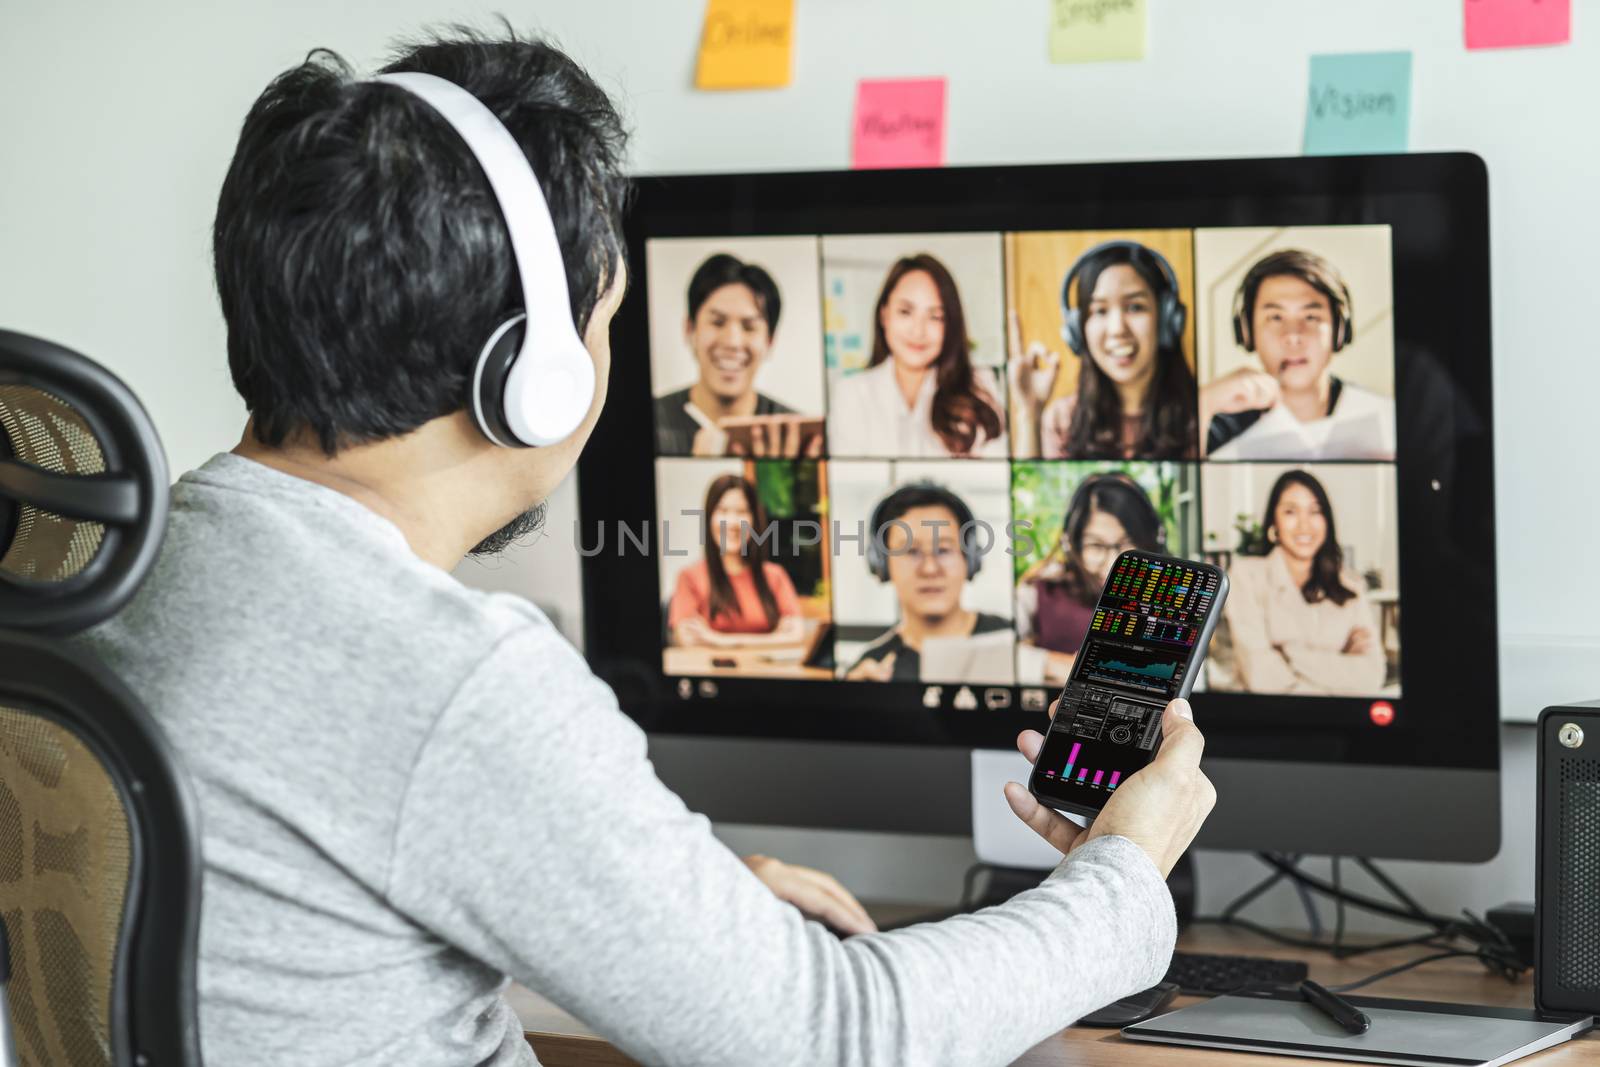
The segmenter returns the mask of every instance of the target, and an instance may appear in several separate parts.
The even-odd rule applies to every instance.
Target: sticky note
[[[864,80],[859,81],[854,120],[852,165],[857,168],[931,167],[942,166],[944,161],[946,80],[939,78],[887,80]]]
[[[1408,145],[1412,56],[1409,52],[1380,52],[1312,55],[1303,151],[1310,155],[1404,152]]]
[[[1570,40],[1571,0],[1463,0],[1465,41],[1470,50],[1565,44]]]
[[[708,0],[696,71],[695,86],[700,89],[742,89],[783,87],[791,81],[793,0]]]
[[[1112,60],[1138,60],[1144,57],[1147,18],[1145,0],[1052,0],[1049,33],[1050,58],[1053,63],[1076,63]]]

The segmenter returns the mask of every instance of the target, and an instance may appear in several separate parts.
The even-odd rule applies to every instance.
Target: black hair
[[[245,401],[257,441],[273,447],[304,431],[330,456],[351,445],[402,435],[467,405],[474,361],[494,328],[521,308],[522,298],[504,219],[483,172],[460,137],[427,103],[398,87],[359,81],[339,55],[320,48],[268,84],[247,115],[219,199],[213,233],[214,262],[234,385]],[[549,43],[455,26],[404,47],[382,71],[419,71],[445,78],[476,96],[499,118],[527,155],[547,199],[563,258],[573,319],[582,335],[601,296],[622,269],[621,215],[628,187],[622,166],[627,133],[612,102],[581,67]]]
[[[1290,485],[1298,485],[1306,489],[1314,496],[1326,522],[1326,535],[1313,558],[1310,574],[1301,591],[1307,603],[1313,604],[1325,599],[1341,606],[1358,594],[1344,585],[1341,577],[1342,563],[1342,550],[1339,545],[1331,503],[1325,489],[1314,476],[1303,470],[1291,470],[1284,473],[1276,480],[1269,494],[1262,530],[1269,538],[1276,532],[1275,512],[1281,497]]]
[[[1139,433],[1131,454],[1144,458],[1190,458],[1197,446],[1196,383],[1179,339],[1174,344],[1159,346]],[[1124,458],[1122,401],[1116,387],[1088,354],[1081,361],[1077,400],[1067,431],[1066,455],[1073,458]],[[1157,306],[1153,310],[1158,318],[1162,295],[1172,290],[1153,252],[1143,246],[1118,243],[1099,250],[1078,266],[1075,306],[1086,314],[1101,273],[1116,265],[1129,265],[1148,286]]]
[[[1060,548],[1064,551],[1066,566],[1061,581],[1071,595],[1089,606],[1096,603],[1101,591],[1100,582],[1091,576],[1082,560],[1083,537],[1090,517],[1096,512],[1108,513],[1121,524],[1129,541],[1140,551],[1160,552],[1165,549],[1165,532],[1159,513],[1144,489],[1132,477],[1120,472],[1104,472],[1090,477],[1076,494],[1063,519]]]
[[[713,292],[728,285],[745,285],[754,296],[759,310],[765,318],[770,336],[776,334],[781,308],[781,294],[771,274],[759,265],[747,263],[727,253],[719,253],[711,256],[697,268],[689,283],[687,295],[688,318],[693,321],[701,308]]]
[[[1235,338],[1249,350],[1255,350],[1254,310],[1261,285],[1270,277],[1295,277],[1315,289],[1328,301],[1331,316],[1335,350],[1341,348],[1353,339],[1352,303],[1348,287],[1338,269],[1322,255],[1301,249],[1289,249],[1272,253],[1253,264],[1242,280],[1235,298]]]
[[[883,529],[913,509],[924,507],[942,507],[950,511],[956,518],[959,526],[973,521],[972,511],[962,498],[949,489],[932,482],[921,481],[910,483],[895,490],[882,500],[875,510],[873,536],[880,537]]]

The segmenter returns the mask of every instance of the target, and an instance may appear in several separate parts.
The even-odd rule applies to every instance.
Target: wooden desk
[[[1071,1027],[1041,1042],[1016,1061],[1017,1067],[1129,1067],[1134,1064],[1167,1067],[1268,1067],[1299,1065],[1314,1067],[1332,1062],[1327,1060],[1217,1051],[1129,1042],[1113,1030]],[[1490,974],[1474,959],[1451,959],[1428,964],[1359,990],[1362,995],[1531,1008],[1532,986],[1529,976],[1514,984]],[[532,992],[515,985],[507,995],[527,1031],[527,1036],[545,1067],[610,1067],[636,1064],[587,1028]],[[1291,949],[1242,931],[1202,925],[1191,928],[1180,940],[1180,948],[1199,952],[1307,959],[1314,979],[1329,985],[1355,980],[1418,955],[1417,948],[1384,951],[1344,961]],[[1600,1038],[1593,1033],[1520,1061],[1536,1067],[1600,1067]],[[880,921],[889,921],[929,911],[925,905],[870,904],[869,911]],[[1176,1008],[1194,1002],[1197,998],[1179,997]]]

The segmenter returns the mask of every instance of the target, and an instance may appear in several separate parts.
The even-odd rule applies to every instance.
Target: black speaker
[[[1540,1011],[1564,1014],[1600,1014],[1600,701],[1545,708],[1538,721],[1537,792],[1535,1005]]]

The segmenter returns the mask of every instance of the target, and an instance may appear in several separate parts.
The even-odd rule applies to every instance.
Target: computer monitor
[[[587,655],[647,731],[661,776],[713,819],[910,832],[968,832],[994,797],[973,802],[974,752],[1004,758],[1022,727],[1037,726],[1079,651],[1102,573],[1119,549],[1134,547],[1211,562],[1229,571],[1233,591],[1193,699],[1220,799],[1201,846],[1469,861],[1490,858],[1499,847],[1497,651],[1486,170],[1472,154],[1376,156],[641,178],[626,224],[631,285],[614,327],[609,403],[580,466]]]

